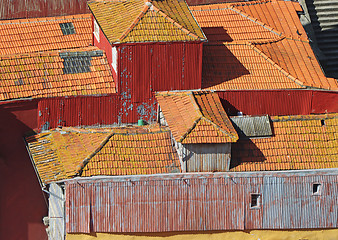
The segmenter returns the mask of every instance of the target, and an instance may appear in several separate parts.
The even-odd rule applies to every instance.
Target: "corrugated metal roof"
[[[168,174],[141,176],[127,176],[123,177],[75,179],[66,182],[66,229],[67,233],[84,232],[152,232],[185,231],[228,230],[261,229],[283,229],[336,228],[338,208],[336,197],[338,193],[338,169],[330,170],[270,172],[260,173],[253,172],[249,173]],[[251,194],[257,194],[261,196],[261,205],[255,208],[251,207]],[[313,194],[313,186],[316,182],[322,185],[320,194]]]
[[[272,134],[271,126],[268,114],[264,116],[242,116],[232,117],[230,118],[232,122],[237,130],[240,136],[245,137],[254,137],[271,136]]]

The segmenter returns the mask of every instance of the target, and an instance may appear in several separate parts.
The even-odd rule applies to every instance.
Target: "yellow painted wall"
[[[172,233],[160,233],[138,234],[119,234],[97,233],[92,234],[88,235],[84,234],[67,234],[66,240],[338,240],[338,229],[328,229],[324,230],[313,230],[291,231],[284,231],[264,230],[240,231],[216,232],[201,232],[197,233],[189,232],[182,233],[178,232]]]

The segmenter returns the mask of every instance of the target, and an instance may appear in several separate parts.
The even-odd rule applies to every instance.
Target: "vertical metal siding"
[[[153,94],[156,91],[172,90],[193,89],[201,88],[201,74],[200,76],[202,56],[201,53],[202,43],[196,43],[192,42],[188,43],[172,43],[122,44],[118,46],[118,90],[122,100],[121,104],[120,115],[122,122],[128,122],[132,123],[141,118],[148,121],[155,121],[157,112],[156,101]]]
[[[48,213],[49,219],[49,239],[52,240],[61,240],[65,239],[65,224],[64,213],[65,209],[64,202],[64,196],[63,191],[60,186],[54,183],[51,183],[49,189],[51,193],[49,196],[49,215]]]
[[[0,6],[0,19],[8,19],[27,18],[46,17],[67,15],[80,14],[85,13],[89,13],[89,9],[87,7],[86,0],[2,0]]]
[[[129,176],[99,180],[73,180],[66,183],[67,201],[66,213],[68,218],[67,225],[67,232],[88,232],[91,223],[90,232],[153,232],[176,231],[229,230],[258,229],[288,229],[333,228],[337,227],[337,216],[338,212],[337,197],[338,175],[323,174],[315,171],[300,173],[257,173],[179,174],[144,176]],[[251,193],[261,194],[261,206],[257,208],[250,208]],[[312,195],[312,183],[322,183],[322,191],[320,195]]]
[[[267,114],[272,116],[277,115],[305,115],[311,113],[312,91],[306,90],[259,90],[255,91],[247,90],[239,90],[237,91],[221,91],[217,92],[220,98],[224,108],[226,112],[230,115],[237,115],[238,112],[242,112],[246,115],[262,115]]]
[[[312,109],[312,113],[334,113],[338,112],[338,92],[336,91],[313,91]]]
[[[224,171],[229,171],[230,164],[231,150],[231,144],[183,144],[183,153],[184,157],[183,161],[186,161],[187,165],[187,172],[203,172]]]
[[[48,128],[54,128],[58,126],[71,126],[94,125],[109,125],[118,123],[120,97],[116,94],[107,96],[84,96],[80,97],[58,98],[51,98],[41,99],[38,103],[38,125],[40,129],[44,126],[48,126]]]

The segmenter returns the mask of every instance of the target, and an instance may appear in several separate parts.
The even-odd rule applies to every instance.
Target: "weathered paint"
[[[49,185],[49,209],[48,216],[49,220],[48,235],[48,239],[51,240],[61,240],[65,239],[65,230],[64,228],[65,224],[64,213],[65,207],[65,203],[64,205],[65,199],[64,194],[61,186],[57,184],[53,183]]]
[[[292,229],[337,228],[338,198],[338,169],[316,170],[265,172],[217,173],[196,173],[148,175],[77,179],[66,181],[66,229],[67,233],[84,232],[145,232],[190,231],[223,230],[268,229]],[[251,206],[252,194],[260,194],[262,203],[257,207]],[[316,183],[322,184],[320,194],[313,193],[313,186]]]
[[[0,19],[14,19],[23,18],[46,17],[56,16],[71,15],[76,14],[89,13],[89,9],[88,9],[86,4],[87,0],[2,0],[0,6]]]
[[[99,126],[117,124],[118,122],[118,118],[120,102],[120,96],[115,94],[104,96],[84,96],[64,98],[65,97],[40,99],[38,103],[38,125],[41,130],[46,124],[50,128],[54,128],[58,126],[72,126],[95,125]]]
[[[0,200],[0,239],[20,239],[24,240],[47,239],[45,228],[42,222],[42,218],[48,214],[47,206],[36,175],[23,140],[23,135],[37,127],[37,101],[33,100],[31,101],[15,101],[0,105],[0,185],[1,189]]]
[[[286,231],[266,230],[238,231],[216,232],[211,231],[195,232],[185,232],[163,233],[130,234],[95,233],[89,234],[67,234],[67,240],[145,240],[149,239],[154,240],[184,240],[188,239],[201,240],[262,240],[336,240],[338,235],[338,229],[324,229],[322,230],[292,230]]]
[[[238,111],[246,115],[262,115],[267,114],[271,116],[282,115],[300,115],[315,114],[331,112],[338,112],[338,92],[331,91],[303,90],[233,90],[229,91],[221,91],[217,92],[225,110],[230,115],[237,115]]]

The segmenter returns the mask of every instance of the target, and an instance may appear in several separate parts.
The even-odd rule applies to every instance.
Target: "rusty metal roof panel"
[[[231,117],[231,120],[237,130],[242,137],[254,137],[271,136],[272,132],[270,122],[268,115],[263,115],[265,116],[243,116]]]
[[[66,229],[68,233],[83,232],[155,232],[178,231],[231,230],[256,229],[272,229],[333,228],[337,227],[337,218],[338,208],[337,204],[338,174],[338,168],[328,170],[314,170],[270,172],[220,173],[172,174],[147,175],[143,176],[120,176],[105,178],[95,178],[74,179],[66,181]],[[258,197],[254,202],[253,197]]]

